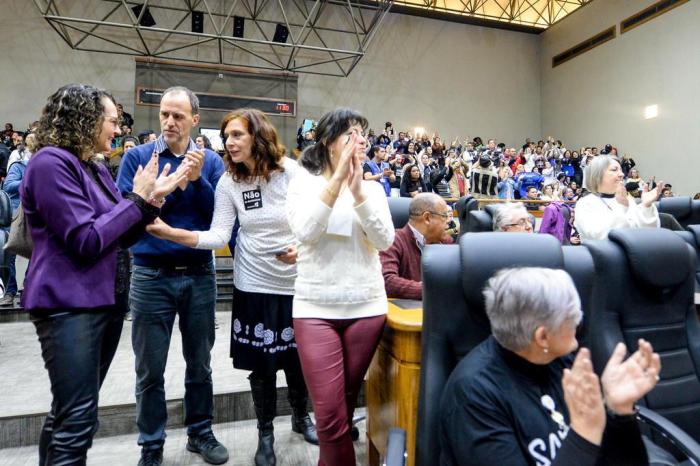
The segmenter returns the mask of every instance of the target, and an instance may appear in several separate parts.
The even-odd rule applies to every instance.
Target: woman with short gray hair
[[[586,171],[586,184],[590,194],[579,200],[575,209],[576,214],[574,224],[581,237],[582,241],[597,239],[606,239],[610,230],[614,228],[640,228],[645,227],[658,228],[660,224],[658,212],[654,203],[658,198],[663,187],[663,182],[659,182],[657,186],[650,191],[645,184],[641,198],[641,202],[638,206],[628,195],[624,183],[624,174],[617,158],[607,155],[602,155],[594,158]]]
[[[530,215],[522,203],[504,203],[498,207],[493,217],[493,230],[497,232],[525,232],[532,233],[534,229],[530,219]]]
[[[625,360],[626,347],[622,342],[617,345],[600,379],[593,370],[589,351],[584,347],[573,357],[577,348],[576,329],[582,318],[581,303],[572,279],[565,271],[542,268],[503,269],[490,279],[484,292],[485,303],[493,334],[459,363],[448,380],[441,402],[441,447],[440,466],[499,464],[518,465],[584,466],[600,464],[648,465],[648,457],[635,417],[635,402],[652,390],[658,381],[661,360],[647,341],[640,339],[638,350]]]

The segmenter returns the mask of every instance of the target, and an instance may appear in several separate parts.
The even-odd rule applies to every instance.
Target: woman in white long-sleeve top
[[[364,135],[368,120],[355,111],[341,108],[324,115],[319,122],[316,131],[316,145],[306,148],[299,162],[306,169],[290,182],[287,200],[287,209],[290,226],[299,243],[298,270],[293,307],[294,325],[300,359],[313,404],[320,445],[319,466],[336,466],[355,465],[350,423],[359,389],[384,327],[387,303],[378,251],[386,249],[393,243],[394,231],[385,194],[380,184],[363,180],[362,162],[367,144]]]
[[[582,241],[601,239],[606,239],[610,230],[616,228],[640,228],[645,227],[658,228],[660,224],[658,212],[654,203],[658,198],[663,186],[661,181],[652,191],[645,187],[641,197],[641,203],[637,204],[627,194],[624,184],[624,174],[617,158],[606,155],[602,155],[595,158],[586,171],[586,184],[591,194],[585,196],[577,202],[575,210],[575,219],[574,224],[581,237]]]

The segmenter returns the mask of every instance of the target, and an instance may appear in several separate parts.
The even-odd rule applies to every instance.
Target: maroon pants
[[[356,401],[363,379],[379,341],[384,326],[385,315],[367,318],[335,320],[313,319],[306,318],[294,319],[295,336],[304,376],[311,396],[320,446],[319,466],[355,466],[355,455],[349,429]]]

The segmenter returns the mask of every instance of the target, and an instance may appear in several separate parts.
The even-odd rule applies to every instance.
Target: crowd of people
[[[577,201],[587,189],[584,171],[598,155],[618,156],[618,149],[609,144],[600,149],[594,146],[571,150],[566,148],[561,141],[551,137],[535,142],[529,138],[517,149],[491,138],[484,144],[481,138],[456,138],[448,145],[435,133],[431,138],[427,134],[413,135],[407,131],[394,132],[392,123],[386,122],[386,128],[378,137],[372,129],[368,134],[369,149],[364,167],[365,178],[382,182],[388,196],[412,197],[421,192],[435,192],[448,199],[456,199],[468,194],[485,199],[534,199],[548,201]],[[655,187],[655,176],[643,181],[630,154],[620,158],[621,169],[625,177],[625,189],[632,197],[639,198],[644,186]],[[673,196],[671,184],[665,186],[664,196]]]
[[[298,161],[288,156],[274,126],[261,111],[240,108],[225,115],[220,126],[225,153],[216,154],[204,135],[189,136],[200,120],[198,97],[186,87],[167,88],[160,103],[160,129],[131,136],[134,120],[108,92],[86,85],[66,85],[50,96],[40,119],[23,135],[7,124],[2,144],[10,151],[3,189],[10,195],[13,210],[23,209],[34,245],[21,299],[36,328],[53,398],[39,443],[40,465],[84,464],[97,426],[98,393],[115,354],[126,312],[132,312],[132,345],[135,356],[137,444],[142,448],[139,466],[162,464],[167,420],[164,374],[173,325],[178,316],[186,365],[184,407],[188,449],[213,465],[228,462],[229,449],[217,440],[211,427],[214,416],[211,352],[214,345],[216,284],[212,252],[236,238],[230,351],[234,367],[248,371],[258,430],[255,465],[276,465],[273,422],[277,404],[276,373],[284,370],[292,412],[291,429],[319,448],[319,466],[355,466],[353,442],[360,435],[351,422],[361,384],[384,329],[388,298],[422,299],[420,256],[425,245],[454,242],[451,203],[468,194],[480,199],[524,200],[503,205],[492,219],[494,232],[534,232],[530,211],[548,204],[575,204],[571,224],[582,241],[604,237],[612,227],[659,227],[659,215],[653,201],[672,192],[662,181],[643,180],[632,157],[617,158],[616,147],[569,149],[553,138],[535,142],[528,139],[518,150],[492,139],[456,138],[448,145],[438,136],[395,131],[389,122],[378,135],[359,112],[343,108],[330,111],[300,137]],[[642,445],[638,429],[630,426],[633,403],[654,387],[659,369],[658,354],[643,340],[634,356],[625,360],[623,347],[616,351],[602,376],[602,393],[585,348],[576,353],[575,329],[581,317],[579,297],[565,271],[511,270],[493,277],[485,294],[494,335],[459,365],[446,406],[443,464],[480,464],[487,459],[523,457],[517,464],[536,464],[538,452],[528,452],[517,432],[530,421],[525,416],[510,424],[489,401],[500,397],[521,404],[529,383],[517,395],[485,381],[546,369],[552,400],[551,415],[559,429],[561,465],[569,458],[615,459],[620,451],[606,445],[605,405],[614,416],[607,426],[631,445]],[[408,224],[395,232],[386,197],[411,197]],[[459,397],[475,389],[483,399],[470,403]],[[510,432],[506,440],[491,440],[493,429]],[[16,294],[16,283],[9,280],[6,295]],[[647,458],[642,446],[635,460],[640,465]],[[535,323],[535,333],[513,331]],[[542,311],[528,316],[536,299]],[[306,410],[311,399],[315,424]],[[540,290],[537,283],[558,284]]]

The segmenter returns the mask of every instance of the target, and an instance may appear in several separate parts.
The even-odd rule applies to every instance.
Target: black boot
[[[258,434],[258,444],[255,456],[255,466],[276,466],[276,457],[274,451],[274,434],[273,421],[276,414],[276,378],[274,375],[270,377],[258,377],[254,374],[250,374],[249,378],[257,420]]]
[[[315,445],[319,444],[316,428],[308,413],[307,407],[308,401],[308,393],[300,367],[298,371],[289,370],[285,371],[288,387],[288,399],[293,411],[291,419],[292,427],[293,432],[302,434],[305,441]]]

